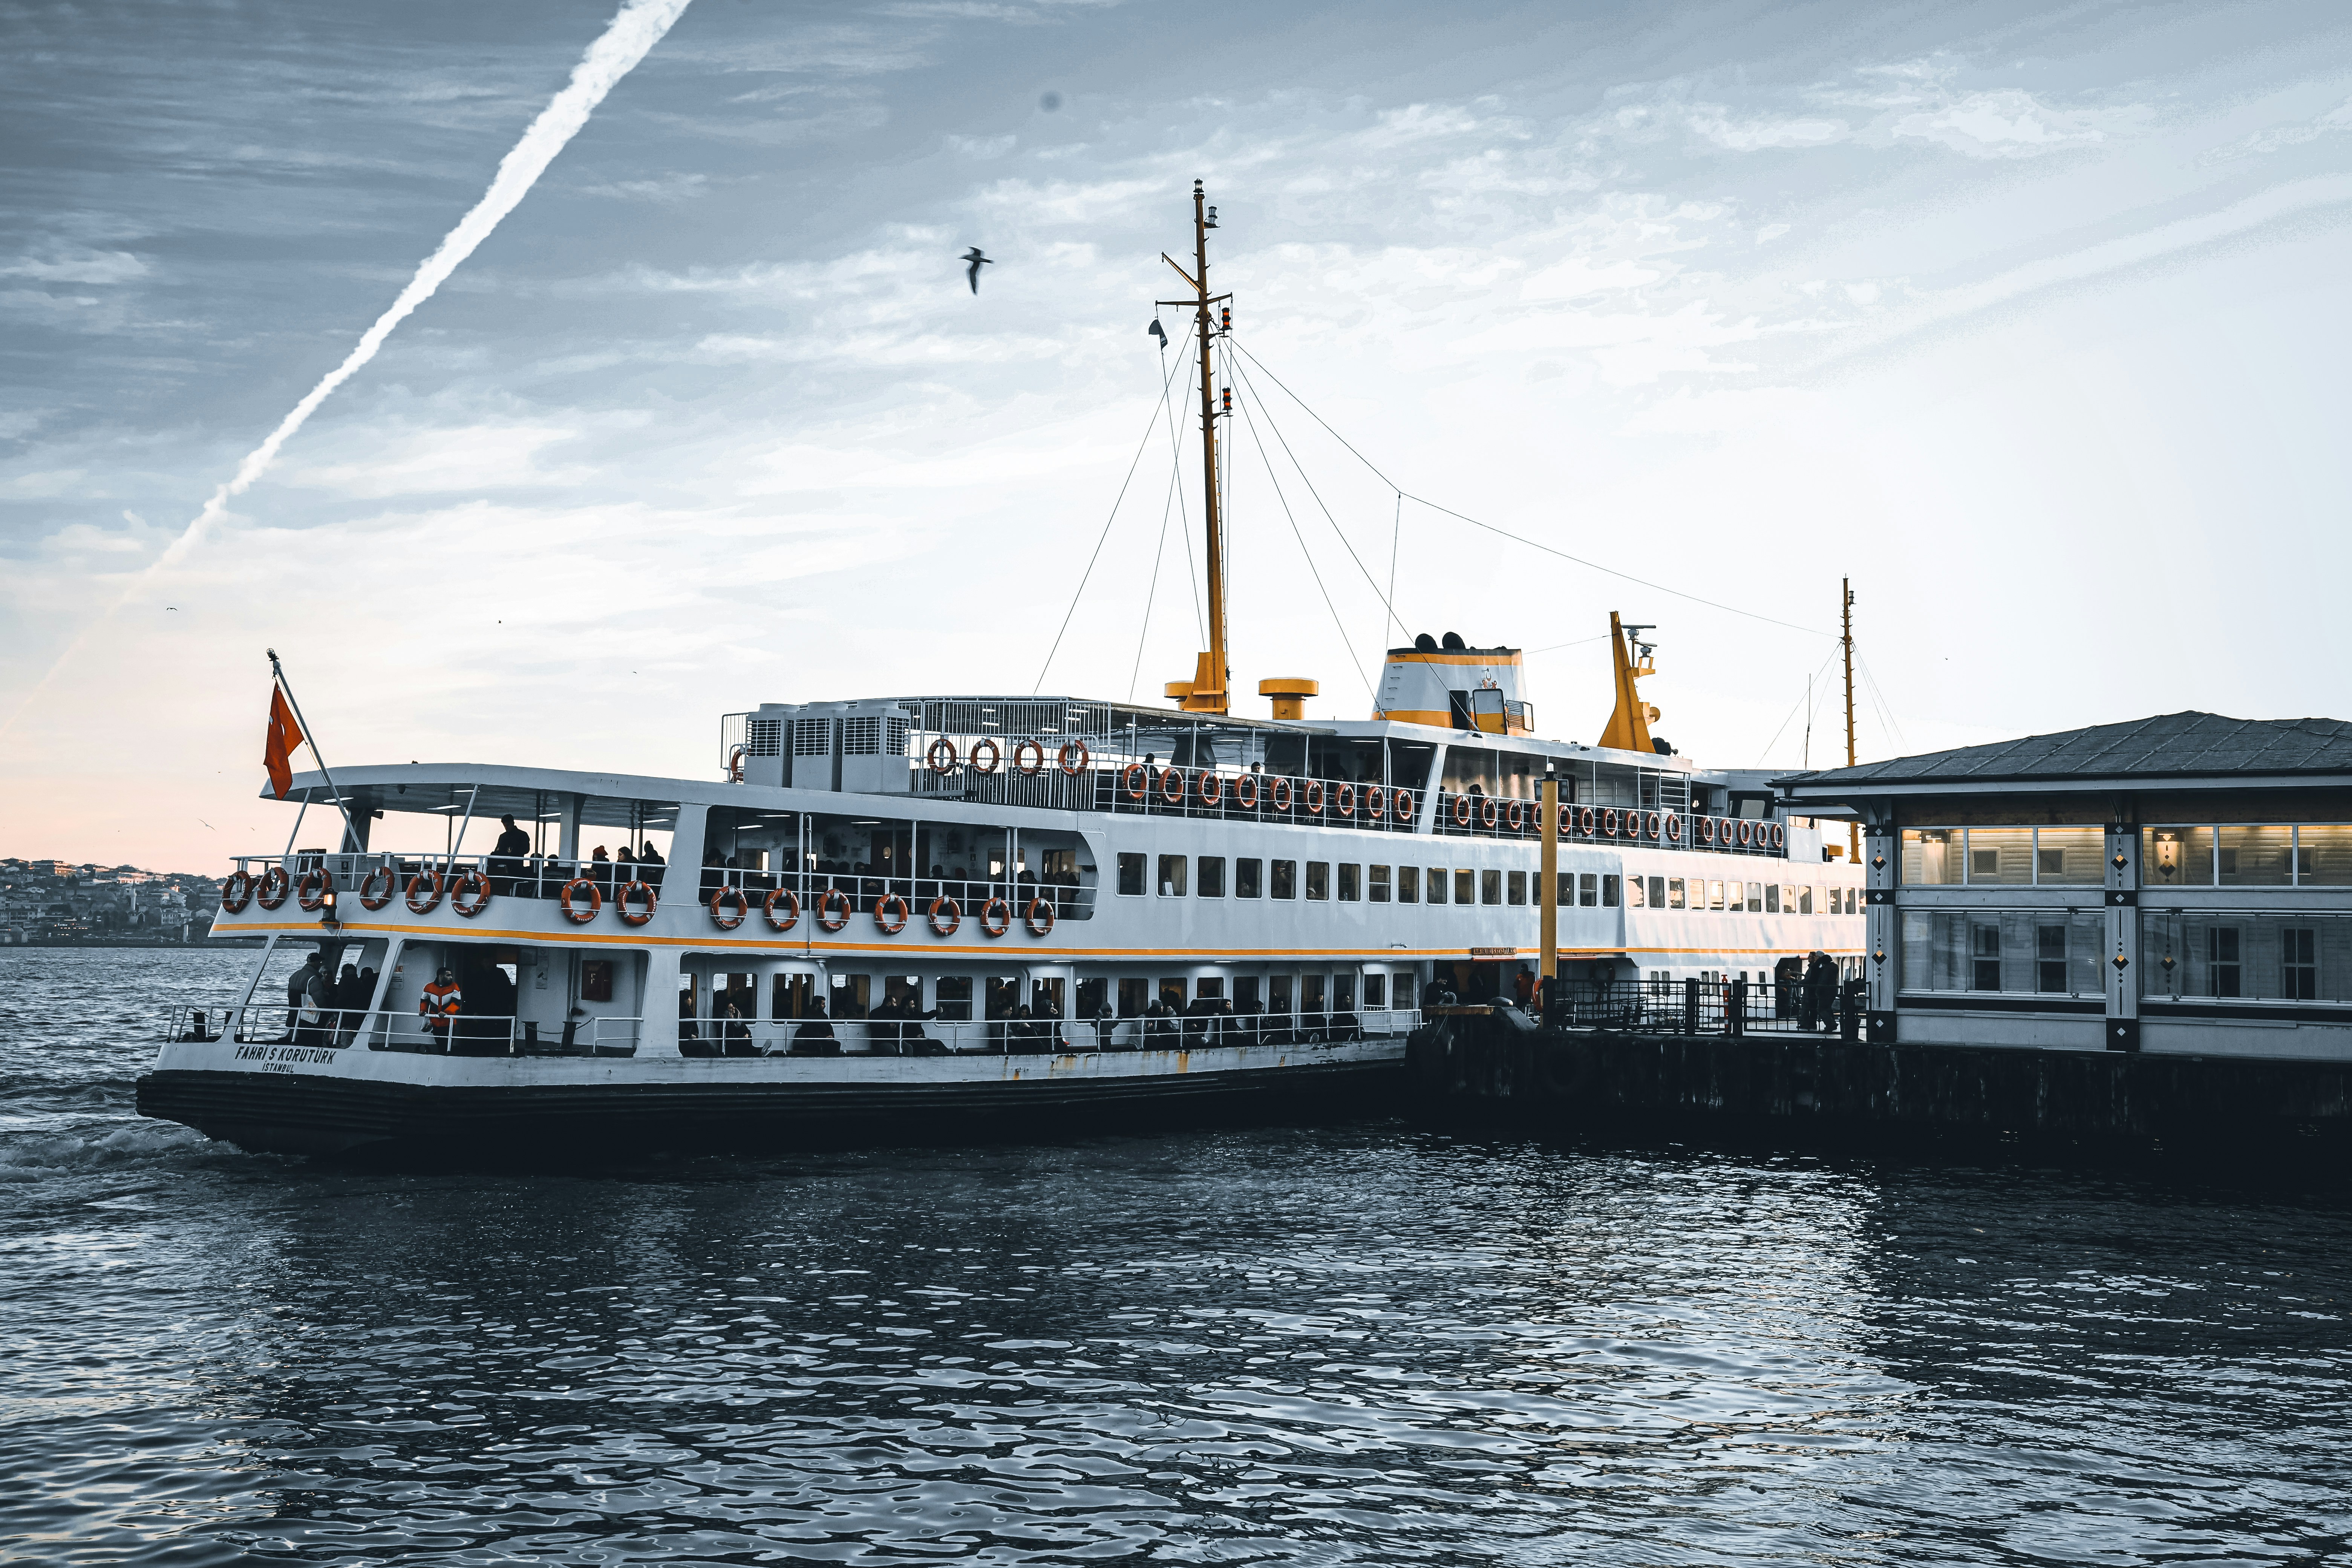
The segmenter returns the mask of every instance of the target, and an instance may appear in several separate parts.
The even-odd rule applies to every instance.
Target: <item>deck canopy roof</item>
[[[520,823],[561,821],[567,800],[577,797],[581,826],[665,832],[674,827],[680,801],[679,780],[557,772],[552,770],[464,764],[409,764],[335,770],[339,795],[329,793],[323,776],[315,771],[296,773],[289,801],[308,797],[314,809],[332,812],[340,799],[356,809],[461,817],[494,824],[504,815],[513,815]],[[718,801],[728,785],[714,783],[694,798]]]
[[[2113,790],[2120,786],[2352,784],[2352,722],[2322,718],[2252,721],[2198,711],[2183,712],[1783,777],[1773,782],[1794,800],[1843,800],[1897,794],[1953,794],[1984,791]]]

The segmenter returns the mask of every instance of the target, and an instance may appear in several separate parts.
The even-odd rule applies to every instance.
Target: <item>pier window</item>
[[[2282,996],[2291,1000],[2313,1000],[2318,996],[2318,944],[2316,929],[2310,927],[2289,927],[2282,929]]]
[[[1490,868],[1480,871],[1480,901],[1488,905],[1499,905],[1502,901],[1502,874],[1498,868]]]
[[[940,1021],[969,1022],[972,1019],[973,981],[970,975],[940,976],[934,984],[935,1005]]]
[[[2035,830],[2035,884],[2045,886],[2099,886],[2105,882],[2105,831],[2097,826],[2044,826]]]
[[[1307,862],[1306,868],[1306,898],[1310,900],[1328,900],[1330,894],[1329,862]]]
[[[1384,865],[1373,865],[1368,868],[1368,901],[1381,903],[1391,902],[1391,867]]]
[[[2292,830],[2284,826],[2222,826],[2216,829],[2217,870],[2219,882],[2224,886],[2283,886],[2292,882],[2289,853]]]
[[[2235,998],[2242,994],[2241,932],[2235,926],[2214,926],[2207,931],[2208,995],[2218,998]]]
[[[2352,885],[2352,826],[2303,826],[2296,829],[2298,884],[2337,887]]]
[[[1235,897],[1255,899],[1263,896],[1263,861],[1255,858],[1237,858],[1235,861]]]
[[[2067,928],[2064,924],[2043,923],[2035,928],[2036,948],[2036,991],[2063,993],[2067,988]]]
[[[1523,870],[1511,870],[1507,875],[1506,901],[1510,905],[1518,906],[1526,904],[1528,896],[1527,889],[1528,874]]]
[[[1165,897],[1183,896],[1188,889],[1188,858],[1181,855],[1162,855],[1158,858],[1157,885],[1160,895]]]
[[[1297,862],[1285,859],[1277,859],[1271,862],[1271,897],[1277,900],[1290,900],[1297,898]]]
[[[1427,902],[1433,905],[1444,904],[1447,900],[1448,872],[1443,868],[1429,868],[1428,871],[1427,887]]]
[[[1352,863],[1341,863],[1338,868],[1338,881],[1337,897],[1341,901],[1360,901],[1361,893],[1360,878],[1361,867]]]
[[[1906,828],[1901,833],[1900,864],[1904,883],[1910,885],[1947,885],[1961,883],[1965,829],[1956,828]]]
[[[1475,903],[1475,871],[1468,868],[1455,868],[1453,874],[1453,900],[1456,905]]]
[[[1367,971],[1362,977],[1365,1010],[1384,1009],[1387,1005],[1387,973],[1378,971]]]
[[[1139,853],[1120,853],[1118,857],[1118,892],[1123,895],[1139,896],[1144,894],[1145,856]]]
[[[2001,947],[2000,927],[1993,923],[1981,923],[1971,926],[1971,944],[1972,970],[1969,988],[1978,991],[1999,992],[2001,988]]]
[[[1685,882],[1684,879],[1670,878],[1666,879],[1666,908],[1678,910],[1685,908]]]
[[[1198,858],[1196,885],[1197,896],[1204,898],[1223,898],[1225,894],[1225,877],[1226,866],[1225,858],[1204,856]]]
[[[1650,877],[1648,880],[1648,907],[1659,908],[1667,907],[1667,879],[1661,877]]]
[[[1621,878],[1616,874],[1602,874],[1601,880],[1601,908],[1618,908],[1621,903]]]
[[[2209,826],[2182,826],[2143,828],[2141,845],[2141,875],[2144,887],[2211,886],[2214,873],[2212,829]]]

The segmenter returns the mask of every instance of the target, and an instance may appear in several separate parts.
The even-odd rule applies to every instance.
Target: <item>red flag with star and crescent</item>
[[[274,685],[265,749],[264,759],[275,796],[282,800],[287,796],[292,783],[291,756],[305,738],[282,689]]]

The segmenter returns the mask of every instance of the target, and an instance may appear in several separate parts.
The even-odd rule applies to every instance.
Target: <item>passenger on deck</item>
[[[699,890],[705,900],[719,890],[724,880],[724,868],[721,858],[715,848],[708,848],[704,851],[699,884]]]
[[[448,1051],[454,1021],[462,1012],[463,994],[457,983],[454,971],[445,965],[436,971],[435,980],[425,987],[419,1001],[419,1010],[433,1048],[445,1053]]]
[[[515,881],[525,873],[525,858],[530,851],[530,835],[519,827],[511,814],[501,817],[503,830],[492,847],[489,869],[494,893],[509,896],[513,893]]]
[[[583,869],[603,894],[609,898],[614,887],[610,858],[605,847],[601,844],[595,847],[590,862]]]
[[[615,885],[624,885],[635,879],[635,873],[633,857],[628,847],[625,844],[615,851],[614,858]]]
[[[306,966],[297,1016],[299,1022],[293,1033],[294,1043],[312,1045],[332,1044],[335,1023],[332,1008],[333,979],[321,955],[314,953],[311,963]]]
[[[312,973],[323,964],[323,956],[314,950],[307,961],[289,976],[287,986],[288,1013],[285,1035],[281,1037],[281,1043],[291,1042],[296,1038],[300,1011],[303,1006],[306,988]]]
[[[789,1055],[837,1057],[842,1054],[841,1046],[827,1017],[825,1003],[821,999],[811,1002],[809,1016],[796,1029]]]
[[[639,879],[656,889],[662,884],[662,868],[666,862],[651,841],[645,841],[640,846],[636,859]]]
[[[723,1055],[730,1057],[751,1057],[757,1054],[752,1042],[751,1027],[739,1004],[730,1003],[727,1007],[723,1030]]]
[[[356,965],[347,963],[342,965],[331,999],[335,1011],[332,1020],[333,1044],[340,1047],[348,1043],[352,1032],[360,1026],[372,993],[363,991]]]

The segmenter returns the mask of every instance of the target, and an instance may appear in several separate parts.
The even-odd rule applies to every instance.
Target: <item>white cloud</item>
[[[58,247],[41,255],[27,253],[0,266],[0,278],[20,278],[34,281],[99,286],[123,283],[146,276],[150,269],[140,257],[126,251],[100,251],[79,247]]]
[[[2106,109],[2052,109],[2021,89],[2006,89],[1965,94],[1936,108],[1899,115],[1886,129],[1893,139],[1930,142],[1971,156],[1989,158],[2027,157],[2094,144],[2145,129],[2154,117],[2147,107],[2133,105]]]

